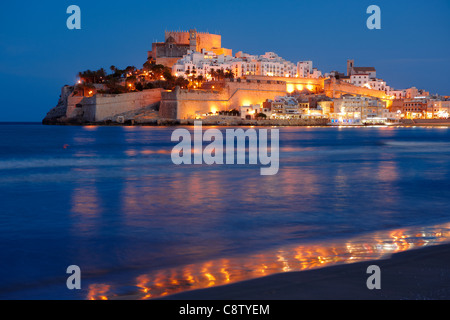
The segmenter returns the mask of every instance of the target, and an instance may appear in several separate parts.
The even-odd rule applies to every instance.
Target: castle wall
[[[151,56],[155,59],[157,59],[163,57],[174,58],[181,59],[179,58],[186,54],[189,49],[189,45],[182,44],[162,43],[153,43],[152,46]]]
[[[338,98],[345,94],[359,95],[378,98],[382,99],[386,97],[386,92],[382,91],[355,86],[349,83],[333,79],[325,80],[324,87],[325,93],[328,97],[333,98]]]
[[[161,64],[169,68],[172,68],[175,63],[180,59],[182,59],[179,57],[158,57],[160,58],[156,58],[156,64]]]
[[[222,54],[226,56],[232,56],[232,49],[222,48],[215,48],[211,50],[217,55],[221,55]]]
[[[187,31],[165,31],[165,39],[166,41],[169,37],[173,37],[176,43],[179,44],[189,44],[189,32]]]
[[[162,97],[159,114],[161,118],[180,119],[194,119],[197,115],[229,109],[229,105],[227,92],[223,90],[219,91],[199,90],[190,90],[177,88],[177,89],[171,92],[163,92]]]
[[[178,86],[174,91],[163,91],[161,94],[161,102],[159,110],[159,116],[162,118],[172,119],[176,119],[177,117],[178,101],[177,97],[179,93],[180,89]]]
[[[281,96],[286,95],[286,83],[281,81],[275,81],[273,80],[269,81],[247,80],[241,79],[241,82],[235,81],[226,83],[225,88],[228,92],[228,97],[230,109],[239,109],[240,106],[246,105],[259,104],[261,105],[267,99],[273,99],[277,96]]]
[[[202,47],[203,48],[210,51],[214,48],[221,48],[221,35],[206,33],[200,32],[196,32],[197,46],[197,51],[201,51]],[[177,44],[189,44],[189,31],[166,31],[165,34],[166,41],[168,37],[172,36]]]
[[[161,98],[161,89],[149,89],[138,92],[134,92],[117,95],[107,94],[97,94],[93,97],[85,98],[81,101],[83,113],[83,119],[87,121],[102,121],[115,116],[115,115],[130,111],[136,110],[154,105],[160,102]]]
[[[68,96],[67,98],[67,102],[66,117],[68,118],[72,118],[78,116],[81,112],[81,108],[76,108],[76,105],[81,103],[84,98],[83,96]]]
[[[292,77],[273,77],[258,75],[249,75],[245,78],[252,80],[269,81],[273,82],[275,81],[286,82],[286,91],[290,93],[297,91],[302,91],[306,89],[312,92],[321,92],[324,87],[324,78],[314,78]]]
[[[204,48],[209,51],[213,48],[221,48],[221,35],[212,34],[206,33],[201,33],[197,32],[197,51],[201,51],[198,49]]]
[[[276,77],[272,76],[254,75],[248,75],[247,74],[246,79],[254,80],[269,81],[280,81],[285,82],[288,84],[292,83],[293,84],[302,84],[306,85],[310,84],[316,86],[322,86],[323,88],[325,78],[314,78],[292,77]]]
[[[206,90],[190,90],[177,88],[175,91],[162,93],[162,97],[159,114],[161,118],[180,119],[192,119],[201,114],[205,114],[212,112],[236,109],[243,105],[257,104],[261,104],[267,99],[274,99],[276,95],[286,95],[286,84],[282,82],[271,81],[270,83],[266,82],[262,82],[241,80],[241,82],[234,81],[226,82],[223,89],[218,91]]]

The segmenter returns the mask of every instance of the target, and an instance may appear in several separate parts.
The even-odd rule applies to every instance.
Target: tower
[[[352,70],[354,66],[354,60],[347,60],[347,76],[350,76],[352,72]]]
[[[197,51],[197,34],[196,29],[190,29],[189,32],[189,40],[190,50],[193,51]]]

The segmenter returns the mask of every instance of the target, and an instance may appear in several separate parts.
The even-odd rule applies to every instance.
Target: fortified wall
[[[212,34],[204,32],[199,32],[195,30],[195,35],[197,44],[197,48],[203,48],[210,51],[214,48],[221,48],[221,35],[216,34]],[[174,39],[176,43],[181,44],[185,44],[189,45],[190,41],[189,40],[190,36],[188,31],[165,31],[165,37],[166,41],[170,36]],[[196,51],[201,51],[200,49]]]
[[[66,117],[70,119],[78,117],[88,122],[94,122],[103,121],[112,118],[116,115],[130,111],[132,111],[147,107],[156,106],[161,100],[161,93],[162,89],[156,88],[158,89],[150,89],[137,92],[133,92],[122,94],[97,94],[91,97],[86,97],[72,96],[67,99],[67,106]]]
[[[286,95],[286,83],[281,81],[268,80],[231,79],[225,82],[223,89],[215,91],[213,90],[192,90],[176,88],[176,90],[169,92],[162,92],[159,114],[161,118],[178,119],[194,119],[197,115],[206,114],[212,112],[235,109],[239,109],[242,105],[261,104],[267,99],[273,99],[277,96]]]
[[[376,90],[363,87],[355,86],[349,83],[337,80],[335,78],[331,78],[324,81],[324,90],[326,95],[331,98],[340,98],[344,94],[358,95],[383,99],[385,99],[387,94],[383,91]]]
[[[296,91],[302,91],[305,89],[315,93],[323,91],[324,87],[324,83],[325,79],[323,78],[312,78],[290,77],[279,77],[255,75],[247,75],[246,79],[254,80],[267,81],[281,81],[286,83],[286,90],[290,93]]]

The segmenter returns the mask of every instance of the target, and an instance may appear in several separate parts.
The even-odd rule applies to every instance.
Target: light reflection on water
[[[324,244],[311,244],[287,247],[243,256],[217,259],[195,264],[191,264],[177,268],[159,270],[137,276],[134,280],[135,291],[127,294],[129,298],[138,299],[153,299],[185,291],[212,287],[265,276],[277,273],[309,270],[334,265],[352,263],[386,258],[392,254],[418,248],[450,242],[450,223],[423,228],[408,228],[377,232],[343,241],[336,241]],[[118,299],[128,298],[113,291],[121,286],[112,284],[90,284],[87,299]]]
[[[177,215],[173,209],[157,218],[166,228],[177,229],[180,224],[200,230],[215,228],[225,241],[229,234],[221,234],[219,221],[226,221],[225,215],[230,213],[229,201],[237,202],[245,215],[254,217],[278,210],[289,215],[293,205],[301,207],[303,212],[311,212],[315,225],[320,219],[318,213],[322,207],[321,199],[328,204],[333,214],[325,214],[322,218],[340,221],[339,213],[348,215],[352,205],[364,206],[368,202],[373,210],[379,210],[375,217],[383,215],[389,219],[391,212],[389,206],[398,206],[401,192],[396,186],[402,178],[399,169],[398,152],[407,154],[413,151],[415,144],[421,147],[421,151],[434,153],[447,146],[446,142],[382,141],[383,151],[370,145],[358,144],[355,148],[345,135],[338,136],[336,140],[343,141],[342,146],[330,147],[327,140],[322,148],[320,144],[307,145],[286,143],[280,150],[285,165],[276,176],[260,177],[252,175],[240,179],[244,182],[229,188],[230,182],[224,179],[224,172],[220,170],[211,170],[206,174],[200,171],[189,171],[182,167],[170,177],[165,176],[161,181],[167,188],[154,187],[152,180],[145,183],[146,178],[127,177],[123,182],[121,211],[125,214],[123,224],[132,228],[142,228],[155,222],[143,218],[143,208],[170,208],[172,204],[185,209],[182,215]],[[380,231],[344,240],[334,240],[313,244],[291,245],[245,255],[235,254],[225,257],[163,269],[155,270],[140,274],[126,284],[133,283],[134,292],[126,294],[138,299],[151,299],[185,291],[222,285],[282,272],[299,271],[346,263],[383,258],[391,254],[411,249],[450,241],[450,224],[443,224],[425,228],[405,228],[392,231]],[[90,283],[87,299],[123,298],[122,283]],[[301,233],[310,234],[324,232],[320,226],[300,223],[278,226],[280,231],[293,237]],[[148,148],[134,145],[124,153],[131,157],[156,154],[169,155],[168,149]],[[383,138],[395,137],[395,131],[390,128],[382,128],[376,133]],[[126,139],[127,143],[146,143],[144,139],[134,131],[132,136]],[[317,140],[317,133],[309,128],[307,133],[302,135],[302,141]],[[95,200],[85,197],[87,206],[84,211],[89,212]],[[251,209],[258,200],[266,206],[258,206],[253,215]],[[295,130],[287,127],[287,136],[292,132],[294,140],[298,137]],[[421,173],[426,176],[433,175],[434,170],[430,168]],[[363,188],[372,182],[380,185],[375,188]],[[331,164],[320,163],[328,156]],[[439,170],[447,172],[445,164]],[[95,190],[90,190],[91,197],[96,194]],[[310,164],[319,160],[317,167]],[[352,213],[361,212],[352,209]],[[264,199],[275,199],[268,202]]]
[[[259,166],[241,165],[226,166],[187,165],[175,166],[170,159],[172,128],[138,127],[88,127],[0,126],[1,135],[12,138],[0,140],[0,194],[2,206],[0,213],[0,261],[9,261],[0,268],[0,296],[21,298],[26,293],[29,297],[105,299],[130,295],[139,298],[153,298],[182,291],[224,284],[280,272],[301,270],[334,264],[379,258],[386,254],[448,241],[450,191],[450,131],[424,128],[280,128],[280,170],[275,176],[260,176]],[[66,266],[78,264],[82,270],[85,287],[76,294],[60,285]]]

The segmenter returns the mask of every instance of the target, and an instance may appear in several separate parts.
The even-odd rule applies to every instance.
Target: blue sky
[[[0,121],[41,121],[48,110],[57,104],[61,86],[74,83],[78,71],[103,67],[108,70],[111,64],[124,68],[129,65],[142,66],[154,40],[164,41],[164,30],[186,30],[190,28],[222,34],[222,46],[233,49],[233,53],[241,50],[253,54],[262,54],[267,51],[272,51],[291,61],[313,60],[314,66],[325,72],[336,70],[346,72],[346,59],[353,58],[357,66],[373,66],[377,68],[377,75],[385,80],[393,87],[399,89],[415,86],[436,93],[450,95],[450,0],[408,1],[401,0],[391,1],[378,0],[268,1],[113,1],[55,0],[51,1],[10,1],[3,3],[0,15]],[[81,7],[82,30],[68,30],[66,26],[66,9],[71,3]],[[366,28],[366,8],[373,3],[381,8],[382,30],[370,30]]]

